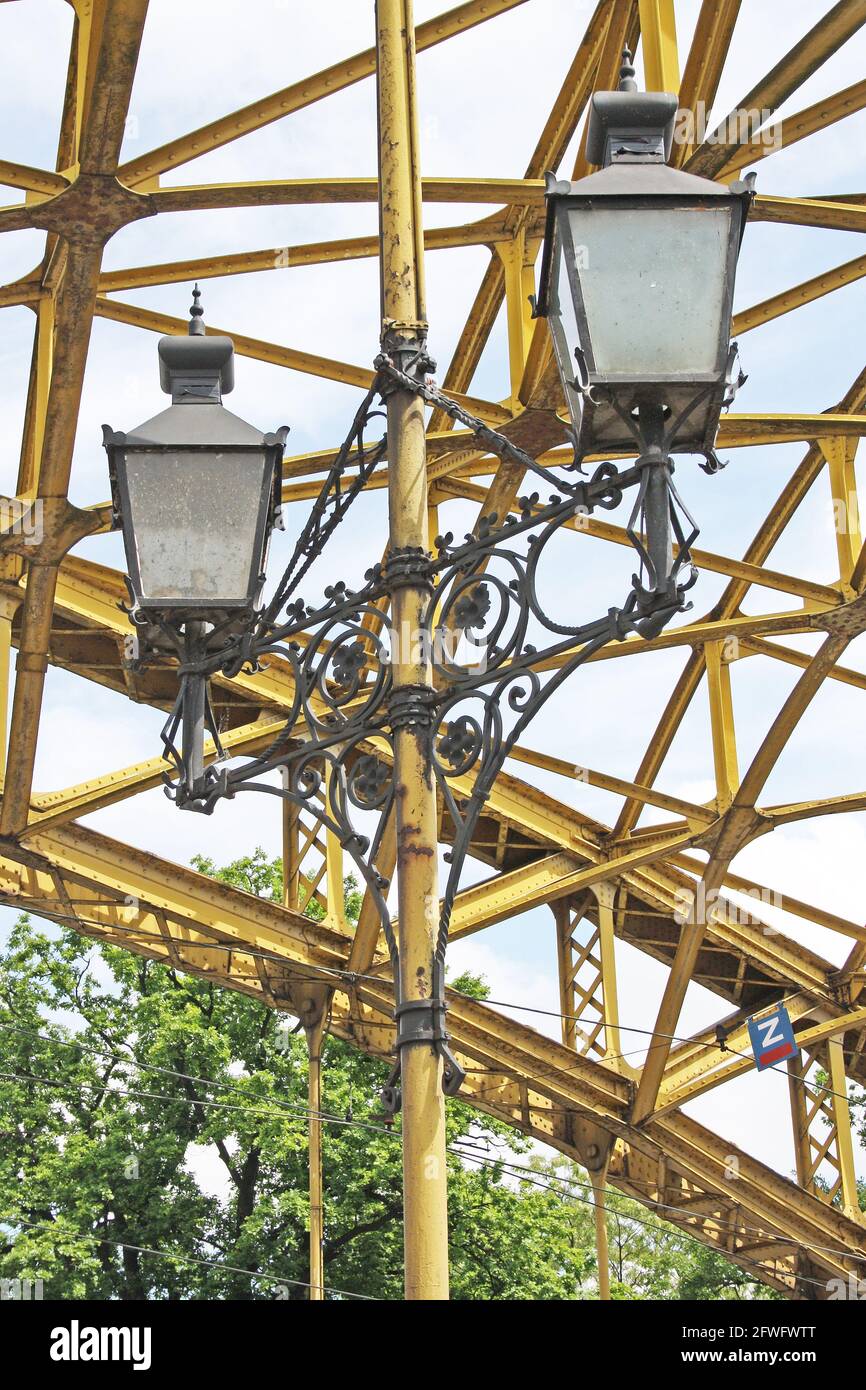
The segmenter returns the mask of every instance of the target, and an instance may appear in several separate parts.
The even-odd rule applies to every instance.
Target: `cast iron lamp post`
[[[460,875],[496,778],[533,718],[578,667],[609,643],[652,637],[687,604],[686,593],[696,579],[689,552],[698,532],[674,488],[671,452],[698,452],[711,472],[718,415],[742,380],[728,341],[735,261],[751,191],[745,184],[726,190],[666,167],[676,98],[635,92],[628,54],[620,91],[594,96],[587,154],[605,168],[573,186],[551,180],[538,312],[548,317],[573,429],[575,458],[556,469],[547,467],[442,394],[432,381],[423,304],[413,110],[395,108],[413,87],[404,76],[407,0],[377,0],[380,98],[407,140],[382,139],[383,337],[373,382],[336,457],[270,601],[259,606],[268,534],[277,512],[284,431],[263,436],[222,409],[219,394],[231,386],[231,341],[203,336],[196,304],[190,336],[160,342],[161,384],[172,391],[173,407],[127,437],[106,432],[117,519],[123,528],[141,663],[172,650],[180,660],[178,696],[163,732],[167,793],[183,808],[210,813],[218,802],[250,791],[278,796],[315,817],[353,859],[379,916],[394,975],[396,1061],[383,1099],[394,1114],[404,1092],[407,1287],[414,1297],[447,1297],[443,1092],[454,1095],[464,1078],[445,1029],[445,949]],[[509,517],[486,516],[463,541],[441,535],[432,556],[421,543],[426,506],[422,402],[434,405],[473,432],[480,450],[517,463],[539,485]],[[629,488],[636,493],[627,528],[640,563],[623,603],[592,619],[580,617],[580,581],[551,586],[565,612],[553,618],[542,604],[539,579],[555,538],[580,514],[617,508]],[[379,463],[388,457],[390,549],[356,592],[334,581],[315,605],[299,597],[299,585]],[[269,747],[242,762],[225,757],[207,694],[211,677],[233,678],[269,657],[281,662],[288,701]],[[444,891],[436,914],[436,799],[450,853]],[[411,857],[398,858],[411,801],[414,866],[427,865],[432,892],[415,892]],[[400,897],[399,945],[387,907],[395,826]],[[380,396],[387,406],[388,436],[369,446],[364,438]],[[606,457],[585,476],[582,461],[612,453],[636,460],[619,467]],[[365,977],[336,975],[336,987],[363,992]],[[214,740],[215,761],[205,766],[204,729]],[[436,1157],[435,1201],[428,1169]]]

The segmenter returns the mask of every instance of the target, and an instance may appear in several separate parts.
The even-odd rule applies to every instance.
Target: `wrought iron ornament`
[[[445,1057],[445,1091],[456,1093],[464,1077],[448,1046],[445,1024],[445,955],[452,909],[478,817],[510,752],[542,706],[576,669],[608,643],[656,635],[674,615],[691,607],[684,596],[697,577],[689,554],[698,532],[673,484],[673,464],[665,446],[663,420],[637,421],[641,453],[628,468],[603,461],[586,477],[575,461],[556,473],[441,393],[428,374],[434,364],[422,353],[402,371],[386,353],[376,358],[377,375],[327,476],[272,599],[256,614],[250,629],[218,649],[199,623],[164,632],[181,661],[178,696],[163,731],[167,794],[182,808],[210,814],[218,801],[252,791],[278,796],[309,812],[337,837],[362,877],[378,908],[394,972],[398,1060],[385,1092],[386,1106],[399,1108],[399,1053],[405,1044],[427,1040]],[[520,515],[484,517],[474,534],[438,536],[435,557],[416,549],[392,551],[366,573],[364,587],[353,592],[341,581],[326,588],[321,604],[310,606],[297,594],[300,583],[388,448],[385,438],[368,447],[364,435],[371,421],[384,414],[374,403],[393,389],[411,390],[468,428],[484,450],[517,462],[547,489],[520,498]],[[377,866],[386,822],[393,809],[393,734],[408,722],[421,731],[453,834],[434,963],[433,998],[411,1008],[399,999],[398,951],[387,903],[388,880]],[[623,605],[579,625],[554,620],[542,605],[538,587],[543,564],[562,528],[579,525],[596,510],[614,510],[628,489],[637,489],[626,530],[640,561]],[[257,670],[270,655],[287,663],[293,689],[291,708],[270,746],[237,766],[228,764],[208,696],[210,678]],[[388,634],[385,615],[390,594],[407,582],[428,588],[430,594],[419,633]],[[434,678],[431,686],[395,688],[391,670],[393,642],[424,642]],[[217,757],[205,767],[204,730],[212,736]],[[263,780],[274,771],[282,772],[282,787]],[[361,817],[369,820],[369,834],[357,828]],[[348,464],[358,469],[347,481]]]

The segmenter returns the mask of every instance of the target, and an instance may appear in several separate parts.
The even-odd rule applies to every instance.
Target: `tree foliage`
[[[0,1278],[43,1278],[46,1298],[257,1300],[308,1296],[306,1046],[302,1033],[287,1034],[281,1016],[251,998],[54,926],[39,927],[23,915],[12,928],[0,959],[0,1260]],[[452,1296],[457,1299],[577,1299],[597,1296],[593,1215],[585,1173],[563,1159],[540,1157],[527,1140],[457,1100],[448,1105]],[[402,1295],[401,1159],[398,1128],[385,1125],[378,1096],[388,1065],[328,1036],[323,1049],[325,1280],[329,1289],[394,1300]],[[609,1222],[615,1296],[622,1298],[704,1298],[761,1296],[747,1277],[625,1198],[613,1197]],[[222,868],[201,857],[195,867],[250,892],[280,900],[281,866],[259,850]],[[355,920],[361,903],[356,883],[346,886],[347,915]],[[483,998],[483,982],[467,976],[453,983]],[[314,896],[307,907],[312,916],[322,911]]]

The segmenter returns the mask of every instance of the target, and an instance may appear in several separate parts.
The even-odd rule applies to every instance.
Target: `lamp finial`
[[[196,284],[193,290],[193,303],[190,309],[190,320],[188,330],[189,336],[205,336],[205,327],[203,321],[204,310],[199,301],[201,297],[201,292],[197,283]]]

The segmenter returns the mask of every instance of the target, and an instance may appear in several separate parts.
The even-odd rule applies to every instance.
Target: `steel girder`
[[[866,1232],[860,1225],[681,1114],[666,1112],[638,1129],[629,1122],[634,1082],[486,1006],[449,991],[449,1029],[468,1072],[466,1100],[580,1161],[587,1162],[587,1134],[615,1143],[608,1180],[681,1228],[729,1256],[750,1273],[791,1295],[858,1269],[858,1257],[866,1256]],[[334,973],[344,970],[351,934],[229,887],[73,824],[33,835],[28,847],[0,858],[0,887],[4,900],[72,924],[83,933],[261,999],[273,1007],[295,1012],[305,982],[322,981],[335,990],[332,1030],[375,1056],[388,1055],[392,1036],[390,980],[386,961],[377,956],[372,972],[350,980]]]
[[[301,180],[160,187],[161,174],[373,74],[376,51],[369,50],[119,167],[120,144],[147,0],[74,0],[75,26],[56,170],[0,161],[0,182],[26,191],[26,201],[0,210],[0,231],[34,227],[46,233],[45,258],[34,271],[0,290],[0,305],[30,305],[37,322],[16,496],[19,516],[38,499],[46,528],[41,546],[23,547],[12,529],[0,539],[0,666],[19,648],[2,816],[2,898],[289,1009],[295,975],[335,987],[334,1031],[375,1053],[390,1046],[389,984],[368,902],[354,939],[326,889],[341,876],[336,848],[310,824],[284,827],[296,881],[301,862],[312,863],[313,890],[330,913],[325,924],[258,901],[76,826],[76,817],[156,785],[162,770],[157,759],[44,795],[31,792],[46,666],[53,663],[138,701],[166,708],[174,696],[171,670],[135,671],[127,658],[129,628],[117,605],[124,592],[117,573],[68,555],[78,540],[107,528],[107,504],[77,510],[67,500],[74,425],[94,315],[161,333],[177,322],[106,296],[126,288],[274,269],[273,252],[250,252],[104,273],[103,244],[121,225],[172,210],[376,200],[375,179]],[[729,580],[713,612],[648,644],[624,643],[598,659],[684,647],[689,657],[633,780],[559,766],[551,756],[521,748],[518,761],[563,777],[560,800],[511,775],[502,776],[479,825],[472,851],[493,877],[457,897],[452,935],[484,930],[535,903],[551,903],[570,934],[589,923],[562,980],[563,1013],[581,963],[599,961],[581,999],[599,1002],[605,1031],[615,1029],[613,934],[653,956],[671,971],[656,1028],[673,1034],[685,990],[694,979],[733,1005],[723,1024],[738,1039],[747,1015],[795,991],[793,1014],[806,1056],[826,1062],[835,1078],[865,1078],[863,994],[866,929],[816,906],[785,898],[787,909],[853,943],[841,970],[722,898],[701,933],[683,931],[677,909],[684,892],[760,889],[731,867],[737,853],[757,836],[799,818],[864,809],[866,792],[781,806],[756,805],[768,775],[810,703],[828,679],[863,689],[866,677],[841,659],[865,625],[866,561],[857,513],[854,448],[866,428],[866,372],[834,408],[819,415],[730,415],[721,426],[724,447],[803,440],[809,448],[743,556],[696,555],[699,564]],[[807,1085],[791,1083],[799,1188],[679,1113],[682,1103],[742,1073],[745,1063],[715,1051],[709,1034],[675,1045],[658,1038],[643,1071],[583,1056],[575,1029],[562,1045],[456,995],[450,1002],[455,1041],[470,1071],[466,1098],[586,1163],[591,1149],[613,1144],[608,1180],[789,1295],[820,1298],[827,1278],[853,1270],[866,1251],[862,1226],[816,1195],[803,1106]],[[558,392],[543,325],[530,328],[523,306],[540,240],[544,169],[561,163],[594,86],[611,85],[623,43],[643,39],[649,85],[674,84],[679,69],[673,0],[599,0],[523,178],[424,179],[425,200],[491,205],[499,211],[424,236],[428,251],[484,244],[492,257],[444,383],[473,409],[536,454],[553,459],[563,436]],[[434,414],[427,439],[430,512],[453,496],[503,514],[513,507],[522,479]],[[775,543],[823,474],[846,523],[839,528],[838,576],[826,584],[766,567]],[[740,778],[729,666],[748,655],[795,667],[802,673],[745,776]],[[775,108],[866,22],[864,0],[840,0],[772,69],[743,104]],[[218,715],[234,750],[252,752],[271,736],[292,691],[277,661],[267,672],[220,683]],[[702,682],[707,681],[716,796],[701,806],[654,785],[674,736]],[[682,105],[713,104],[740,6],[704,0],[680,88]],[[770,223],[866,231],[866,200],[854,196],[757,197],[753,216]],[[745,309],[733,326],[740,335],[863,276],[863,256]],[[239,353],[356,387],[369,382],[369,369],[233,333]],[[503,301],[507,306],[510,388],[493,403],[466,395]],[[775,147],[791,145],[863,108],[866,87],[859,83],[782,121]],[[753,138],[740,145],[714,140],[677,152],[683,166],[727,180],[774,146]],[[526,0],[473,0],[417,28],[418,50],[444,41]],[[292,248],[292,268],[378,255],[377,238],[359,237]],[[570,805],[581,780],[616,793],[624,800],[616,825],[605,826]],[[290,460],[285,502],[308,502],[333,449]],[[852,1161],[847,1117],[838,1106],[831,1117],[840,1183],[849,1211]],[[746,617],[741,604],[755,584],[787,596],[776,612]],[[596,520],[579,530],[597,541],[623,544],[622,528]],[[783,643],[785,634],[821,633],[817,656]],[[663,826],[639,826],[646,805],[670,815]],[[348,967],[360,976],[350,983],[332,973]]]

